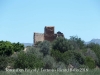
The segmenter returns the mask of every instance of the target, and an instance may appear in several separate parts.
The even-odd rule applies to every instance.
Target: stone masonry
[[[59,30],[56,35],[54,31],[54,29],[55,31],[54,26],[45,26],[44,31],[44,33],[38,33],[34,32],[34,37],[33,35],[34,41],[33,41],[35,45],[37,42],[46,40],[51,42],[55,39],[57,39],[55,38],[60,36],[64,37],[63,32],[62,34]]]

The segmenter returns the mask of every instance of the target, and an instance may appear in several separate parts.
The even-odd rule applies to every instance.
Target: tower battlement
[[[63,32],[62,34],[59,30],[55,35],[54,29],[55,31],[54,26],[45,26],[44,29],[44,33],[38,33],[34,32],[33,41],[35,45],[37,42],[46,40],[51,42],[56,39],[56,37],[62,36],[63,37],[64,37]]]

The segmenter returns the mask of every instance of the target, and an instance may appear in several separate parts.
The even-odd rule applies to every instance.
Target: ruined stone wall
[[[63,32],[62,34],[59,30],[56,35],[54,31],[54,26],[45,26],[44,31],[44,33],[34,33],[34,37],[33,35],[34,39],[34,41],[33,41],[35,45],[36,43],[37,42],[46,40],[51,42],[55,40],[57,38],[55,37],[60,37],[60,36],[64,37]]]
[[[46,26],[44,29],[44,40],[47,40],[51,42],[55,39],[54,28],[53,26]]]
[[[44,33],[50,35],[54,34],[54,26],[45,26],[44,31]]]
[[[34,44],[35,44],[37,43],[35,42],[44,41],[44,34],[42,33],[34,33]]]
[[[57,37],[61,37],[59,36],[64,37],[63,33],[59,31],[57,33]]]

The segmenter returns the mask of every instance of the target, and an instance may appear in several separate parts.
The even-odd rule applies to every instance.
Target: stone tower
[[[44,40],[46,40],[52,42],[56,37],[54,33],[54,26],[45,26],[44,31]]]
[[[55,33],[54,29],[55,31],[54,26],[45,26],[44,31],[44,33],[38,33],[34,32],[33,41],[34,45],[35,44],[40,41],[42,42],[42,41],[46,40],[51,42],[57,38],[55,37],[60,37],[60,36],[64,37],[63,32],[62,34],[59,30],[55,35]]]

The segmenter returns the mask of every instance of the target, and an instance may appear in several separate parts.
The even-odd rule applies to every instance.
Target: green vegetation
[[[68,39],[61,37],[56,38],[53,42],[46,41],[40,42],[37,43],[36,46],[32,46],[26,47],[26,51],[24,51],[24,45],[19,43],[12,43],[8,41],[0,41],[0,70],[6,70],[4,69],[8,66],[10,66],[10,68],[16,69],[18,68],[26,70],[25,69],[25,68],[32,69],[38,68],[49,69],[66,69],[70,66],[74,68],[87,68],[92,69],[90,70],[97,68],[95,67],[100,67],[100,45],[98,44],[91,43],[86,45],[83,40],[82,40],[76,36],[71,36],[70,39]],[[67,73],[72,75],[74,74],[72,73]],[[82,75],[81,72],[80,74]],[[58,75],[58,72],[57,73]]]
[[[0,41],[0,55],[6,56],[10,56],[11,55],[15,52],[16,52],[20,51],[24,49],[24,45],[19,43],[20,42],[16,43],[12,43],[8,41]]]
[[[82,72],[8,72],[0,71],[0,75],[100,75],[100,70],[88,70],[90,71]]]

